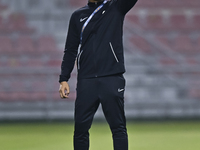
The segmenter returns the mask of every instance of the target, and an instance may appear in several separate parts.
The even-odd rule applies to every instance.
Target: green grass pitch
[[[144,123],[128,122],[127,126],[128,130],[129,138],[129,150],[200,150],[200,121],[192,122],[148,122]],[[3,150],[73,150],[73,124],[71,123],[19,123],[10,124],[0,124],[0,149]],[[105,123],[94,123],[90,131],[90,150],[112,150],[112,138],[111,133],[107,124]]]

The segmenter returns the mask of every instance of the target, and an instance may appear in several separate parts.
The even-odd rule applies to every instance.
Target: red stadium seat
[[[130,40],[131,43],[142,52],[150,54],[148,53],[152,53],[152,50],[153,48],[151,44],[143,38],[138,36],[137,37],[135,36],[136,37],[131,37]]]
[[[0,36],[0,52],[6,54],[12,53],[13,51],[13,46],[12,42],[10,38],[6,36]]]
[[[163,65],[176,65],[177,63],[175,59],[168,57],[161,57],[160,59],[160,63]]]
[[[3,31],[3,20],[1,16],[0,17],[0,34],[2,29]]]
[[[188,29],[189,28],[186,16],[184,15],[171,15],[170,20],[170,26],[168,26],[172,29],[178,30],[183,29]]]
[[[198,53],[200,53],[200,35],[197,39],[195,47]]]
[[[6,101],[10,99],[8,95],[8,92],[2,92],[1,90],[0,95],[0,101]]]
[[[159,41],[159,42],[165,46],[170,47],[168,48],[172,48],[171,42],[170,42],[169,38],[165,37],[167,36],[162,36],[160,35],[155,38]]]
[[[53,67],[53,66],[56,67],[54,66],[58,67],[61,66],[62,59],[52,59],[54,60],[49,60],[47,63],[47,65]]]
[[[189,54],[194,54],[195,51],[196,53],[195,49],[194,44],[190,38],[191,37],[189,37],[186,35],[183,35],[176,37],[174,41],[174,50],[178,51],[177,52]]]
[[[164,22],[163,24],[163,19],[162,15],[156,14],[158,15],[150,15],[146,16],[145,28],[150,29],[160,29],[164,30],[166,28]]]
[[[189,95],[191,98],[200,99],[200,88],[193,88],[189,90]]]
[[[19,101],[21,99],[20,94],[19,92],[9,92],[9,99],[6,100],[13,101]],[[7,94],[8,96],[8,93]]]
[[[16,51],[21,53],[32,52],[32,53],[36,51],[36,49],[34,43],[34,42],[31,37],[27,36],[20,36],[16,41],[17,45],[16,46],[16,50],[15,48]]]
[[[38,43],[38,50],[41,52],[54,52],[58,50],[56,43],[53,37],[49,36],[42,36],[44,37],[40,37]]]
[[[140,20],[139,16],[134,14],[135,15],[129,14],[125,17],[127,17],[127,19],[136,24],[140,24]]]
[[[6,5],[0,4],[0,11],[3,11],[7,9],[8,7]]]
[[[30,98],[27,100],[35,101],[39,100],[42,101],[40,100],[44,101],[47,100],[47,97],[48,93],[46,92],[30,92],[32,93],[28,93],[30,94]]]
[[[189,65],[193,66],[191,65],[198,65],[199,64],[198,60],[192,57],[188,57],[187,59],[186,57],[186,61]]]
[[[2,16],[0,16],[0,24],[4,23],[3,22]]]
[[[16,91],[18,90],[22,91],[20,90],[25,90],[25,86],[23,82],[18,80],[14,80],[16,81],[12,81],[12,85],[10,90]],[[16,88],[17,86],[17,90]]]
[[[196,15],[193,16],[193,22],[195,30],[196,29],[200,29],[200,14]]]
[[[33,81],[32,84],[32,89],[34,90],[35,89],[37,91],[45,91],[48,87],[48,83],[45,81],[41,81],[41,79],[39,80],[38,78],[37,81]]]
[[[9,21],[7,25],[9,29],[10,30],[14,32],[29,33],[33,33],[34,31],[34,29],[29,27],[28,27],[26,19],[24,15],[22,14],[17,13],[15,14],[11,14],[9,17]]]

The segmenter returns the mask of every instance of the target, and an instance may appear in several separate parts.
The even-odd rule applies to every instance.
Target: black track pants
[[[79,80],[77,84],[77,98],[75,104],[75,120],[74,143],[74,150],[89,150],[89,134],[88,130],[90,129],[93,119],[95,113],[100,103],[101,103],[104,114],[107,121],[110,127],[113,136],[114,150],[128,150],[128,140],[126,126],[126,121],[124,113],[124,96],[125,80],[122,75],[114,75],[116,76],[98,77],[100,78],[83,79]]]

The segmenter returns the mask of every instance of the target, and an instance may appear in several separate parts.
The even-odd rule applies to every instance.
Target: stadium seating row
[[[6,5],[0,4],[0,11],[3,11],[7,9],[7,6]]]
[[[139,0],[137,4],[137,7],[155,7],[153,8],[158,7],[156,8],[163,7],[171,8],[178,7],[188,7],[186,8],[193,7],[199,7],[200,5],[200,1],[198,0],[172,0],[168,1],[164,0],[150,0],[152,1],[146,0]]]
[[[155,8],[156,7],[163,7],[161,8],[165,7],[169,8],[180,7],[199,7],[200,5],[200,1],[198,0],[168,0],[170,1],[162,0],[139,0],[136,5],[136,7],[149,7],[147,8],[151,7]],[[75,7],[80,7],[86,5],[86,1],[79,0],[73,1],[75,0],[70,0],[70,4]]]
[[[185,54],[188,56],[195,55],[199,55],[200,53],[200,37],[194,39],[189,37],[188,35],[179,35],[175,37],[169,37],[162,35],[158,35],[155,37],[155,41],[162,44],[164,46],[169,48],[173,51],[183,54]],[[142,37],[136,36],[134,36],[130,38],[130,42],[137,48],[143,52],[147,54],[153,53],[153,54],[157,53],[157,54],[161,51],[156,48],[154,44],[151,43],[147,40]]]
[[[28,52],[28,53],[49,52],[61,54],[61,51],[58,50],[55,40],[51,37],[47,36],[40,37],[39,39],[33,40],[31,37],[27,36],[24,36],[20,37],[14,41],[10,40],[12,39],[8,37],[0,37],[0,52],[4,54],[15,53],[23,54],[24,53]],[[182,34],[175,37],[170,37],[159,35],[156,36],[156,40],[161,43],[178,52],[191,54],[195,54],[199,52],[200,51],[199,46],[200,48],[200,37],[195,38],[191,38],[187,35],[182,35]],[[143,51],[147,53],[150,53],[152,49],[155,49],[155,47],[143,38],[141,37],[135,36],[130,38],[131,43],[132,43],[137,47]]]
[[[178,15],[180,14],[174,15],[170,15],[170,16],[166,18],[164,15],[160,14],[149,14],[145,16],[142,16],[129,14],[127,17],[131,22],[137,25],[138,25],[144,29],[149,30],[155,30],[163,32],[167,32],[176,30],[180,31],[179,30],[183,31],[183,30],[187,31],[196,30],[200,30],[200,15],[198,14],[188,17],[185,15]]]
[[[0,36],[0,52],[5,54],[14,53],[20,53],[20,54],[28,52],[32,53],[43,52],[58,52],[58,50],[55,39],[51,36],[42,36],[35,40],[33,39],[29,36],[19,36],[16,40],[12,40],[10,37],[6,36]]]
[[[0,16],[0,34],[9,34],[14,33],[18,32],[16,33],[26,34],[30,34],[34,33],[35,30],[27,25],[27,21],[24,15],[23,14],[13,13],[15,14],[11,14],[8,18],[4,19]]]
[[[200,54],[200,37],[197,39],[193,40],[193,39],[186,35],[180,35],[182,36],[178,36],[174,38],[169,38],[162,36],[157,37],[158,41],[165,45],[166,46],[167,46],[173,50],[180,53],[190,55],[196,55]]]
[[[58,81],[58,74],[56,80],[49,80],[46,78],[50,77],[49,75],[44,73],[43,75],[36,74],[33,76],[32,77],[30,76],[24,75],[26,74],[16,76],[15,80],[12,76],[8,77],[5,77],[6,80],[4,80],[5,82],[2,81],[0,85],[0,101],[37,101],[56,100],[60,100],[59,94],[58,91],[59,84]],[[74,100],[76,92],[72,89],[76,89],[74,88],[72,88],[70,92],[70,100]],[[76,74],[72,74],[73,77]],[[70,86],[73,87],[73,85]]]
[[[62,100],[60,97],[58,92],[57,91],[49,92],[44,91],[42,92],[8,92],[10,93],[6,92],[0,92],[0,96],[1,100],[0,101],[12,102],[17,101],[27,101],[25,102],[32,101],[48,101],[55,100],[53,101],[57,100],[61,101]],[[63,99],[65,101],[70,101],[75,100],[75,97],[76,93],[72,91],[71,93],[70,91],[70,99]]]
[[[39,68],[46,67],[60,67],[61,63],[61,56],[60,59],[50,58],[45,59],[43,58],[25,58],[27,57],[23,58],[23,57],[21,58],[9,58],[1,59],[0,62],[0,67],[8,67],[12,68],[23,67],[41,67]]]

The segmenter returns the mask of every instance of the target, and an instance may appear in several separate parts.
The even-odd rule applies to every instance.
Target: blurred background
[[[125,76],[127,80],[127,85],[125,94],[126,108],[126,114],[128,119],[161,119],[200,118],[200,17],[200,0],[172,0],[168,1],[164,0],[139,0],[135,7],[126,16],[124,28],[124,42],[126,65],[126,71]],[[73,119],[73,114],[74,102],[76,94],[75,90],[76,86],[76,66],[69,82],[71,89],[70,99],[66,100],[60,99],[58,91],[59,87],[58,81],[68,26],[69,18],[73,11],[85,5],[88,0],[0,0],[0,121],[17,120],[62,120]],[[100,107],[95,118],[104,118]]]
[[[138,0],[137,4],[126,16],[124,27],[124,43],[126,70],[125,76],[126,80],[125,103],[125,109],[128,122],[129,145],[130,149],[141,150],[199,150],[200,146],[200,35],[200,0]],[[69,99],[60,99],[58,91],[59,87],[58,81],[68,27],[68,23],[72,12],[86,4],[88,0],[0,0],[0,144],[2,150],[59,150],[64,149],[68,150],[73,149],[73,125],[74,103],[76,95],[76,65],[69,82],[71,94]],[[91,132],[91,149],[100,150],[105,150],[112,149],[112,137],[100,107],[95,117],[97,122],[92,126]],[[159,122],[150,122],[155,120],[159,120]],[[185,120],[178,122],[175,120]]]

